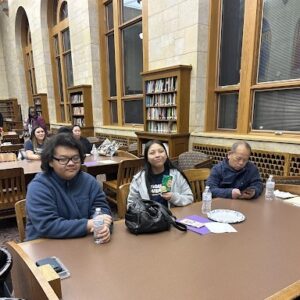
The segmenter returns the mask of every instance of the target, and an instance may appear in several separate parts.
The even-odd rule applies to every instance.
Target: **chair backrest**
[[[210,173],[210,169],[208,168],[203,168],[199,169],[188,169],[183,171],[189,181],[194,197],[194,202],[201,201],[202,199],[202,192],[204,191],[205,187],[205,180],[209,177]]]
[[[143,158],[139,158],[137,159],[133,159],[121,161],[118,168],[117,181],[117,188],[122,185],[126,183],[130,183],[132,180],[133,176],[137,173],[143,168],[144,164],[144,160]]]
[[[8,153],[6,152],[15,153],[17,156],[19,151],[20,150],[24,148],[24,144],[13,144],[9,145],[1,145],[0,148],[0,152],[3,153]]]
[[[293,300],[300,299],[300,280],[296,281],[296,282],[281,290],[269,297],[264,300]]]
[[[35,264],[23,250],[20,246],[13,241],[7,243],[9,250],[13,257],[13,266],[11,271],[14,293],[14,297],[22,297],[26,299],[30,299],[49,300],[47,299],[55,300],[59,299],[54,291],[42,273]]]
[[[15,209],[17,224],[19,235],[20,242],[23,242],[25,239],[25,235],[26,217],[26,200],[24,199],[15,203]]]
[[[139,158],[135,155],[127,151],[121,150],[117,150],[116,152],[116,156],[123,157],[132,158],[137,158],[135,159]]]
[[[287,184],[300,185],[300,176],[273,176],[273,178],[275,182],[275,183],[282,184]]]
[[[127,199],[129,192],[130,187],[130,183],[126,183],[122,185],[121,185],[117,191],[118,207],[118,214],[119,218],[124,218],[125,216],[126,209],[127,203]]]
[[[289,192],[293,194],[300,195],[300,185],[286,184],[277,184],[275,181],[275,189],[278,189],[280,191]]]
[[[15,161],[17,160],[16,154],[14,153],[0,153],[0,162],[4,162]]]
[[[14,216],[15,212],[14,207],[16,202],[20,200],[25,199],[26,195],[25,177],[23,168],[12,168],[14,169],[0,170],[0,218],[5,218]]]
[[[188,152],[181,153],[178,157],[178,167],[182,170],[200,168],[210,168],[212,165],[212,160],[207,154],[200,152],[186,151]]]

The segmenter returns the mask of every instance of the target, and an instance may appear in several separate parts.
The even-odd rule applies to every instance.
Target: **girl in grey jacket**
[[[144,153],[145,163],[144,169],[135,175],[130,186],[130,190],[127,201],[127,206],[134,202],[142,199],[149,200],[153,200],[159,202],[164,205],[169,207],[171,204],[175,206],[184,206],[193,202],[193,195],[187,179],[171,162],[168,157],[166,149],[162,142],[153,139],[146,144]],[[162,178],[165,176],[171,176],[172,182],[170,191],[163,193],[161,188],[162,182]]]

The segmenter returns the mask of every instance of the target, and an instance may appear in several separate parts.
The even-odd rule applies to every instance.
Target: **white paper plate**
[[[236,223],[241,222],[245,220],[245,215],[237,211],[226,209],[215,209],[217,210],[213,210],[208,213],[207,212],[207,217],[212,220],[215,221],[225,223]]]

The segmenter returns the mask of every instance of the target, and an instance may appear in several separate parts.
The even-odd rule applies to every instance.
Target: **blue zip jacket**
[[[48,174],[42,173],[37,174],[28,187],[26,199],[26,208],[28,217],[26,227],[26,240],[30,240],[40,238],[71,238],[83,236],[87,234],[87,222],[92,216],[96,207],[101,207],[102,213],[112,215],[104,193],[101,189],[99,184],[93,176],[84,172],[80,171],[75,177],[70,180],[65,180],[61,178],[53,171]]]
[[[221,162],[216,165],[212,168],[210,176],[207,180],[206,185],[210,187],[212,194],[214,198],[218,197],[223,198],[232,198],[232,191],[235,187],[241,191],[245,190],[246,188],[250,188],[255,190],[255,194],[253,198],[257,198],[261,194],[263,189],[263,184],[259,172],[257,168],[252,162],[248,162],[243,169],[237,171],[230,167],[229,163],[227,158]]]

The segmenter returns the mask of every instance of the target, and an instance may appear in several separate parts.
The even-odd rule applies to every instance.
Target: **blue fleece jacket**
[[[92,216],[96,207],[100,207],[103,213],[112,215],[104,193],[101,189],[99,184],[93,176],[81,171],[71,180],[65,180],[61,178],[53,171],[48,174],[43,173],[37,174],[28,187],[26,199],[26,208],[28,217],[26,227],[26,240],[30,240],[44,237],[47,238],[70,238],[83,236],[87,234],[87,222]]]
[[[250,188],[255,190],[255,196],[252,198],[257,198],[261,194],[263,189],[263,184],[259,172],[257,168],[252,162],[248,162],[243,169],[237,171],[230,167],[229,163],[227,158],[221,162],[216,165],[212,168],[211,173],[207,181],[206,180],[206,185],[210,187],[213,197],[228,198],[232,198],[232,191],[235,187],[241,191],[245,190],[246,188]]]

